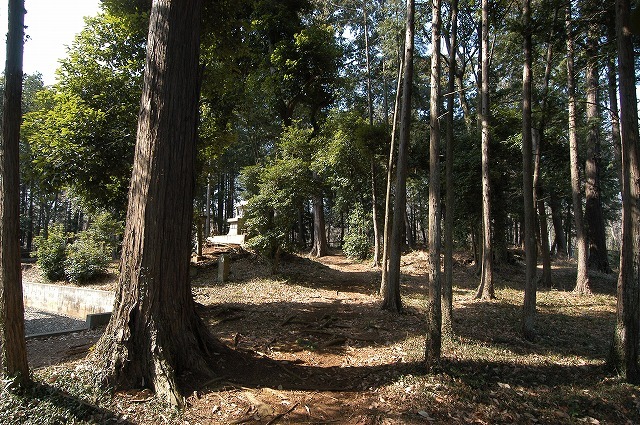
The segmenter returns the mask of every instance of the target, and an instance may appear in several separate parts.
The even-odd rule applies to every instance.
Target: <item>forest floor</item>
[[[146,390],[108,394],[91,384],[90,366],[85,358],[101,332],[91,331],[28,341],[30,361],[38,387],[29,394],[0,403],[0,423],[249,424],[384,424],[453,423],[640,424],[640,388],[626,384],[607,369],[605,364],[615,321],[615,275],[591,274],[593,296],[578,296],[571,292],[575,278],[575,264],[563,260],[553,263],[553,288],[541,288],[538,293],[537,339],[531,343],[519,336],[524,268],[522,263],[498,266],[495,274],[496,300],[482,301],[472,299],[478,280],[468,254],[457,253],[454,275],[454,339],[444,343],[441,363],[429,371],[423,366],[427,253],[415,250],[402,257],[402,291],[404,313],[396,314],[381,310],[378,296],[379,272],[368,263],[354,262],[338,254],[316,259],[296,255],[283,258],[280,275],[270,276],[270,266],[254,255],[233,253],[229,282],[216,284],[217,270],[213,257],[194,266],[193,290],[200,314],[216,336],[242,356],[220,356],[218,378],[190,391],[185,410],[167,410]]]

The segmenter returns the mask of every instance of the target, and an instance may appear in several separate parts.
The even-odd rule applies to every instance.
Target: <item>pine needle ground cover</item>
[[[397,315],[381,310],[376,292],[379,284],[378,272],[366,262],[355,262],[337,254],[316,260],[298,256],[284,257],[280,276],[270,276],[270,265],[251,255],[233,255],[230,280],[223,285],[216,284],[216,269],[205,261],[194,269],[194,294],[200,314],[217,337],[234,350],[219,356],[217,377],[212,380],[194,376],[183,376],[188,401],[184,411],[167,410],[145,389],[110,394],[95,381],[96,372],[86,358],[99,334],[89,332],[28,342],[37,387],[23,394],[2,394],[0,423],[37,423],[226,424],[237,423],[270,424],[328,423],[349,424],[476,423],[617,424],[640,423],[640,390],[626,384],[605,367],[614,321],[616,279],[614,275],[592,274],[594,296],[574,296],[575,266],[569,262],[554,263],[552,288],[538,288],[535,342],[529,342],[519,336],[524,268],[519,264],[498,266],[495,301],[472,300],[478,279],[465,253],[458,254],[454,276],[454,339],[445,343],[442,362],[429,372],[422,365],[424,345],[424,303],[426,283],[426,252],[414,251],[402,257],[404,314]]]

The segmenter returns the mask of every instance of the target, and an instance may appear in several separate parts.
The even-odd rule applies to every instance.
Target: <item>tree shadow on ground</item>
[[[28,388],[8,396],[12,398],[14,402],[10,413],[4,412],[10,415],[7,423],[43,423],[52,424],[75,423],[115,423],[127,425],[135,424],[111,411],[84,400],[61,389],[47,383],[33,382]]]
[[[200,315],[219,339],[231,345],[258,352],[278,351],[291,353],[311,350],[318,353],[344,355],[346,349],[388,345],[404,340],[409,337],[421,335],[424,329],[424,316],[417,310],[408,306],[402,315],[382,310],[377,304],[369,303],[349,304],[336,300],[304,302],[270,302],[262,304],[225,303],[207,306],[199,305],[198,310]]]
[[[285,279],[290,283],[312,289],[324,289],[339,292],[354,292],[367,295],[378,294],[381,276],[379,267],[372,267],[367,263],[358,263],[351,260],[342,255],[333,255],[314,259],[303,256],[288,254],[283,254],[277,276],[270,273],[270,265],[263,264],[264,260],[257,258],[253,260],[253,269],[250,277],[235,270],[232,263],[231,279],[224,284],[241,285],[252,278]],[[412,296],[425,294],[425,284],[416,284],[415,276],[404,272],[401,277],[401,292],[403,296]],[[199,276],[195,281],[195,286],[207,286],[216,279],[209,278],[207,283],[206,278]],[[355,265],[354,270],[348,271],[339,270],[338,267]],[[247,261],[242,266],[247,267]]]
[[[334,400],[332,409],[339,415],[341,405],[358,397],[357,392],[368,391],[375,393],[382,386],[395,385],[406,398],[404,404],[422,406],[424,414],[416,414],[418,410],[401,412],[385,409],[377,409],[377,403],[358,405],[359,413],[368,417],[388,418],[395,417],[402,423],[425,423],[424,413],[438,423],[473,423],[478,412],[489,418],[491,423],[574,423],[577,418],[592,416],[609,419],[639,417],[636,405],[640,392],[637,388],[629,390],[603,382],[607,372],[603,366],[593,366],[546,364],[531,365],[489,360],[465,360],[445,358],[429,372],[422,362],[392,363],[370,366],[325,367],[312,365],[300,365],[259,356],[254,353],[231,351],[219,361],[218,378],[202,387],[189,389],[205,395],[231,391],[261,391],[265,388],[289,391],[308,391],[325,401]],[[302,408],[287,416],[287,424],[310,419]],[[323,398],[319,393],[333,394]]]
[[[554,354],[565,356],[580,356],[592,359],[603,359],[607,356],[615,319],[614,313],[599,311],[591,311],[578,315],[565,314],[549,310],[540,305],[536,317],[536,325],[537,339],[532,342],[523,339],[521,330],[522,306],[496,301],[475,301],[466,303],[454,311],[454,333],[465,340],[499,345],[520,355],[535,354],[547,355]]]

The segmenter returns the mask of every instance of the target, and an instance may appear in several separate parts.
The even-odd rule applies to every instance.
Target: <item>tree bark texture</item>
[[[567,83],[568,97],[570,166],[573,205],[576,237],[577,257],[577,277],[574,292],[581,294],[587,294],[591,293],[587,268],[587,244],[584,232],[583,215],[581,196],[578,157],[578,152],[575,83],[574,70],[574,43],[572,29],[572,18],[571,3],[567,4],[565,24],[567,35]]]
[[[537,257],[536,252],[536,226],[533,189],[533,178],[534,170],[532,158],[533,148],[532,135],[532,45],[530,0],[523,0],[522,14],[524,42],[523,47],[525,60],[523,68],[522,137],[523,178],[524,213],[525,241],[525,278],[522,328],[523,336],[530,341],[535,338],[536,286]]]
[[[4,378],[14,379],[14,385],[23,386],[30,380],[24,332],[24,312],[20,255],[20,219],[19,144],[22,113],[22,89],[24,33],[24,0],[8,0],[8,15],[9,21],[6,52],[4,102],[2,117],[2,138],[0,142],[0,277],[2,281],[0,287],[0,375]]]
[[[201,2],[197,0],[180,1],[154,0],[151,12],[146,63],[137,137],[119,279],[112,317],[95,350],[95,358],[105,374],[105,380],[117,388],[132,388],[149,387],[171,404],[182,405],[182,398],[179,391],[179,379],[187,370],[198,376],[206,376],[211,373],[212,353],[222,347],[211,334],[196,312],[189,279],[193,206],[195,148],[199,90],[198,83],[199,37]]]
[[[481,64],[481,111],[480,115],[481,129],[482,181],[482,238],[481,271],[480,283],[477,289],[476,298],[487,299],[495,298],[493,278],[493,258],[491,234],[491,199],[489,166],[490,158],[489,99],[489,51],[488,32],[489,28],[488,17],[488,11],[489,7],[488,0],[482,0],[481,43],[482,59]]]
[[[324,200],[322,194],[317,194],[313,196],[313,228],[314,232],[313,247],[311,254],[316,257],[322,257],[327,255],[328,251],[328,245],[326,235],[326,231],[324,209]]]
[[[456,53],[458,48],[457,31],[458,0],[452,0],[451,4],[448,82],[446,128],[445,178],[446,193],[445,204],[444,243],[444,279],[442,287],[442,334],[446,340],[453,340],[453,254],[454,202],[455,204],[453,173],[454,137],[453,131],[454,123],[454,110],[456,67]]]
[[[638,134],[638,117],[635,74],[634,67],[634,55],[631,32],[629,26],[630,0],[616,0],[616,23],[620,93],[620,123],[622,150],[623,201],[622,220],[622,243],[617,291],[616,323],[610,355],[610,364],[631,383],[638,384],[640,380],[638,361],[640,313],[640,148],[640,138]]]
[[[408,149],[410,132],[411,110],[411,101],[413,77],[414,24],[414,0],[406,0],[406,20],[402,102],[396,172],[395,197],[389,252],[389,262],[387,276],[386,290],[383,295],[382,308],[398,312],[402,310],[402,304],[400,294],[400,265],[403,243],[403,237],[404,219],[406,215],[406,184],[408,161]]]
[[[589,246],[588,267],[605,273],[611,273],[607,252],[605,224],[602,203],[600,181],[602,162],[600,134],[599,91],[598,40],[600,36],[599,26],[600,22],[592,18],[588,28],[586,51],[587,56],[586,75],[586,102],[587,136],[586,140],[587,150],[587,157],[585,167],[585,224]]]
[[[402,61],[399,62],[394,109],[392,124],[392,129],[387,170],[384,221],[382,244],[381,282],[379,292],[382,296],[386,293],[388,266],[390,236],[391,230],[391,187],[394,173],[395,143],[399,118],[402,84],[402,79],[404,66]]]
[[[441,297],[441,268],[440,264],[441,244],[441,229],[440,160],[440,140],[439,107],[441,94],[440,85],[441,68],[440,63],[441,25],[441,0],[432,0],[432,38],[430,112],[429,187],[429,209],[428,232],[429,255],[428,259],[427,330],[425,354],[425,361],[429,368],[438,362],[441,354],[442,326]]]

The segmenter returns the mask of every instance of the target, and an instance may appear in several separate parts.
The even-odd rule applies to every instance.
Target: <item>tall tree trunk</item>
[[[615,169],[618,170],[618,180],[622,185],[622,169],[620,124],[618,104],[616,63],[614,57],[610,56],[607,59],[607,76],[608,98],[609,102],[608,109],[611,126],[611,131],[612,143],[615,154]],[[613,44],[617,43],[616,42],[615,11],[614,16],[607,25],[607,42]]]
[[[441,27],[441,0],[432,0],[432,39],[430,108],[429,191],[429,210],[428,239],[429,247],[428,266],[427,329],[425,357],[426,364],[429,368],[439,361],[441,353],[441,337],[442,325],[441,302],[441,269],[440,265],[441,243],[441,230],[440,222],[441,218],[440,171],[440,140],[439,107],[441,98],[440,81],[441,72],[440,61]]]
[[[556,255],[561,258],[565,258],[568,254],[567,247],[567,241],[565,235],[565,231],[563,223],[563,215],[561,201],[555,191],[552,191],[550,195],[550,204],[553,228],[554,228],[555,239],[554,244],[556,247]]]
[[[328,255],[328,247],[326,235],[326,231],[324,209],[324,200],[322,194],[315,194],[312,199],[313,203],[313,226],[314,234],[313,247],[311,254],[316,257],[322,257]]]
[[[542,143],[543,145],[542,133],[532,128],[532,141],[534,156],[534,173],[533,177],[534,197],[534,215],[537,208],[538,225],[536,228],[538,232],[540,252],[542,259],[542,274],[540,277],[540,285],[549,289],[552,285],[551,276],[551,264],[548,227],[546,209],[544,199],[544,190],[541,175]]]
[[[225,227],[224,210],[224,202],[226,190],[225,189],[225,173],[219,173],[218,178],[218,183],[217,206],[217,214],[218,234],[224,234]]]
[[[33,246],[34,230],[34,223],[35,219],[34,210],[34,201],[33,184],[31,184],[29,188],[28,209],[28,226],[26,238],[26,247],[27,255],[31,255],[32,250]]]
[[[388,267],[389,247],[391,227],[391,189],[394,166],[394,159],[395,143],[399,118],[402,82],[402,78],[404,66],[402,61],[399,62],[394,109],[392,124],[392,129],[387,170],[386,188],[385,197],[385,208],[382,247],[381,281],[379,293],[383,296],[386,292]]]
[[[375,155],[372,151],[371,164],[370,162],[371,174],[372,208],[372,219],[374,238],[373,267],[378,267],[380,264],[380,242],[378,217],[377,198],[376,167],[376,162]],[[370,63],[369,41],[368,28],[367,6],[365,1],[363,5],[363,18],[364,24],[365,46],[366,69],[367,83],[368,125],[373,127],[373,108],[372,87]]]
[[[569,134],[570,162],[572,193],[576,237],[577,257],[577,278],[574,292],[581,294],[587,294],[591,292],[587,267],[587,245],[584,233],[583,215],[581,197],[578,158],[578,149],[576,119],[576,103],[575,88],[574,65],[573,61],[574,53],[574,43],[572,31],[572,18],[571,3],[569,2],[567,7],[565,23],[567,35],[567,77],[569,120]]]
[[[532,341],[535,337],[536,291],[536,272],[537,268],[536,247],[536,229],[533,187],[533,179],[534,169],[532,161],[532,68],[532,45],[530,0],[523,0],[522,15],[524,37],[523,50],[525,59],[523,69],[522,139],[523,178],[524,214],[525,236],[525,275],[522,331],[525,339]]]
[[[189,371],[192,376],[210,376],[214,360],[211,354],[224,348],[212,335],[196,311],[189,278],[195,173],[196,135],[199,87],[198,80],[199,37],[201,0],[178,1],[156,0],[152,4],[142,98],[120,271],[112,317],[94,352],[94,358],[105,375],[104,379],[117,388],[132,388],[149,387],[172,405],[183,405],[183,400],[178,387],[178,379]]]
[[[606,273],[612,273],[609,265],[606,241],[606,234],[601,194],[600,179],[602,163],[600,136],[599,91],[598,41],[601,35],[599,30],[600,21],[594,18],[589,22],[586,51],[587,56],[586,77],[586,113],[588,132],[586,140],[587,150],[587,158],[585,166],[585,224],[589,246],[588,267]]]
[[[620,268],[617,287],[617,299],[616,322],[609,362],[630,383],[636,384],[640,383],[640,371],[638,365],[640,310],[640,154],[640,138],[638,132],[638,117],[634,60],[634,54],[630,24],[630,0],[616,0],[616,24],[620,93],[620,109],[621,117],[620,124],[622,148],[623,203],[622,216],[622,246],[620,260]]]
[[[2,121],[2,138],[0,142],[0,277],[2,281],[0,287],[0,375],[4,378],[13,379],[16,386],[21,387],[27,384],[30,379],[24,331],[24,312],[20,255],[20,219],[19,144],[22,113],[22,89],[24,33],[24,0],[8,0],[8,27]]]
[[[402,308],[400,293],[400,263],[403,244],[403,234],[404,220],[406,213],[406,184],[408,161],[408,150],[411,115],[411,101],[413,77],[414,24],[414,0],[406,0],[406,21],[405,42],[401,117],[400,122],[399,142],[396,173],[395,196],[392,231],[391,232],[389,259],[386,287],[383,297],[382,309],[399,312]]]
[[[481,69],[482,76],[481,89],[481,114],[480,114],[482,138],[481,145],[482,159],[482,258],[480,283],[477,289],[476,298],[489,299],[495,298],[493,279],[493,254],[491,236],[491,200],[489,167],[490,159],[489,146],[490,148],[489,109],[489,72],[488,11],[489,7],[488,0],[482,0],[481,45],[482,56]]]
[[[211,175],[207,173],[206,201],[205,214],[206,219],[205,226],[205,241],[211,234]]]
[[[453,132],[454,120],[455,79],[456,75],[456,53],[458,48],[457,31],[458,0],[452,0],[451,3],[449,57],[447,105],[446,132],[445,175],[446,194],[445,203],[444,244],[444,279],[442,287],[442,334],[449,342],[453,337],[453,249],[454,207],[455,203],[453,173],[454,136]]]
[[[547,43],[547,48],[545,62],[545,69],[541,100],[541,115],[537,131],[533,133],[533,137],[537,137],[537,143],[534,139],[534,165],[534,203],[538,212],[538,219],[540,239],[540,244],[543,267],[540,282],[543,287],[549,288],[552,286],[551,263],[549,241],[549,235],[546,210],[544,199],[544,186],[541,175],[543,145],[545,141],[545,134],[547,118],[548,90],[551,76],[554,40],[556,35],[555,31],[551,31]],[[559,7],[556,7],[554,11],[553,25],[554,29],[559,13]]]

